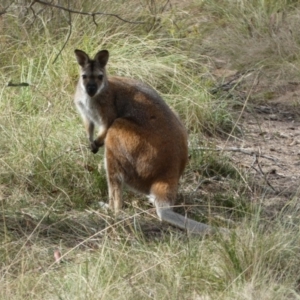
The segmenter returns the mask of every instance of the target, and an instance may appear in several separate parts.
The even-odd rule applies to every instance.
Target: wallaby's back
[[[179,178],[183,171],[187,161],[187,134],[185,129],[178,117],[171,110],[155,90],[143,83],[131,79],[116,77],[112,77],[108,80],[110,88],[116,93],[114,97],[117,113],[117,117],[108,130],[105,142],[106,149],[113,151],[115,157],[122,157],[122,168],[124,172],[124,180],[126,184],[146,194],[150,194],[152,183],[160,179],[163,180],[171,180],[177,183]]]

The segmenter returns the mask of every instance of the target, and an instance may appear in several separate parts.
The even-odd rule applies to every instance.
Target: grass
[[[250,193],[252,181],[230,159],[229,155],[199,150],[199,146],[212,147],[214,140],[242,133],[236,121],[235,99],[222,91],[211,95],[211,90],[228,79],[215,77],[213,69],[227,59],[231,68],[240,71],[256,68],[277,78],[299,76],[299,35],[297,23],[299,8],[297,1],[231,1],[229,5],[217,0],[174,3],[135,0],[127,2],[79,1],[70,4],[73,10],[109,12],[143,24],[123,22],[115,17],[95,16],[96,25],[91,17],[73,14],[69,28],[69,13],[34,3],[34,12],[23,8],[29,5],[26,1],[12,4],[6,13],[0,16],[0,79],[0,234],[0,299],[278,299],[299,299],[299,224],[297,199],[292,199],[273,221],[263,214],[264,206]],[[176,210],[183,214],[187,213],[195,219],[232,228],[229,237],[216,236],[207,238],[189,237],[182,232],[158,221],[152,207],[148,206],[144,198],[129,191],[124,192],[125,210],[121,218],[116,218],[109,212],[99,209],[98,201],[106,201],[107,193],[105,174],[102,159],[103,151],[93,156],[88,149],[82,124],[73,104],[73,95],[78,74],[78,69],[73,52],[77,47],[93,55],[104,47],[110,51],[109,74],[138,78],[156,88],[172,108],[178,112],[190,133],[190,163],[181,182]],[[62,255],[62,262],[57,264],[53,256],[58,249]],[[8,87],[9,82],[16,83],[25,82],[30,86]],[[289,34],[290,25],[294,31]]]
[[[106,235],[100,239],[92,235],[80,246],[69,248],[63,242],[59,250],[65,255],[61,264],[52,263],[53,240],[33,235],[15,256],[10,248],[11,264],[2,270],[1,290],[0,294],[2,299],[22,299],[26,298],[37,299],[41,297],[54,299],[169,299],[179,297],[185,299],[252,299],[256,297],[264,299],[281,299],[296,298],[295,286],[299,265],[299,242],[294,228],[289,224],[284,224],[278,221],[275,225],[275,230],[266,241],[267,230],[263,228],[254,228],[252,223],[245,222],[227,241],[221,238],[203,239],[187,239],[177,234],[167,234],[156,240],[144,241],[132,236]],[[25,241],[18,241],[21,245]]]

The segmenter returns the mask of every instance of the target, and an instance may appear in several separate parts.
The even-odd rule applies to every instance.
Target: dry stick
[[[196,187],[195,189],[194,187],[194,192],[195,192],[200,188],[202,184],[208,182],[212,182],[218,178],[220,176],[214,176],[212,177],[207,179],[207,178],[204,179],[200,181]]]
[[[53,64],[55,63],[58,58],[68,42],[71,36],[72,32],[72,20],[71,16],[72,18],[71,12],[69,12],[69,21],[68,19],[69,26],[69,30],[67,38],[65,42],[59,52],[56,56],[53,62]]]
[[[12,1],[10,4],[1,11],[0,12],[0,16],[6,13],[7,13],[8,8],[14,3]]]
[[[168,4],[170,4],[172,6],[170,2],[170,0],[167,0],[165,4],[162,8],[160,12],[161,13],[163,13],[165,10]]]
[[[275,158],[270,156],[264,155],[256,151],[252,150],[248,150],[241,148],[236,147],[220,148],[213,148],[197,147],[199,148],[195,148],[195,150],[199,150],[216,151],[227,151],[236,152],[240,152],[244,154],[252,156],[254,155],[271,160],[275,162],[277,162],[279,161],[278,158]]]
[[[30,86],[30,84],[26,82],[14,83],[11,81],[9,81],[7,85],[7,87],[26,87]]]
[[[145,24],[145,22],[135,21],[131,21],[124,19],[118,15],[116,14],[110,13],[96,12],[90,13],[92,12],[87,12],[70,9],[62,6],[51,3],[46,2],[39,0],[33,0],[33,1],[30,6],[35,5],[33,4],[38,3],[44,5],[53,7],[66,11],[70,13],[78,14],[92,16],[93,18],[97,15],[100,15],[116,17],[117,18],[124,22],[135,24]],[[95,23],[95,20],[94,21]]]
[[[195,149],[200,150],[219,151],[225,151],[240,152],[247,155],[254,156],[254,160],[251,166],[251,168],[255,170],[256,172],[261,174],[263,177],[265,181],[270,188],[277,193],[279,192],[271,185],[271,184],[267,178],[265,173],[263,171],[259,163],[258,158],[259,157],[265,158],[271,160],[275,162],[278,162],[278,159],[265,155],[264,155],[259,152],[258,153],[255,151],[249,151],[245,149],[241,148],[232,147],[226,148],[204,148],[200,147]],[[255,162],[258,166],[259,168],[259,172],[254,166]]]
[[[116,17],[117,18],[124,22],[135,24],[145,24],[145,22],[134,21],[130,21],[122,18],[119,15],[110,13],[96,12],[90,13],[92,12],[88,12],[73,10],[72,9],[51,3],[46,2],[38,0],[33,0],[30,4],[29,6],[35,15],[35,13],[33,9],[33,4],[38,3],[44,5],[53,7],[62,10],[67,11],[69,14],[69,22],[68,20],[69,26],[69,30],[67,38],[64,44],[57,55],[56,56],[53,62],[53,64],[55,63],[58,58],[68,42],[72,33],[72,28],[71,15],[72,13],[76,14],[85,15],[91,16],[95,25],[98,26],[97,22],[96,21],[95,16],[100,15]]]
[[[214,94],[218,92],[219,90],[228,91],[232,90],[236,87],[247,77],[254,71],[256,71],[256,69],[251,69],[241,72],[236,73],[233,78],[226,82],[221,84],[218,86],[212,89],[211,88],[211,93]]]
[[[278,192],[271,184],[267,178],[260,165],[256,154],[254,154],[254,160],[250,167],[255,170],[258,174],[262,175],[265,181],[270,188],[276,193],[278,193]],[[259,170],[254,167],[254,164],[257,163]]]
[[[261,172],[263,177],[267,184],[271,189],[277,193],[279,192],[271,185],[271,184],[267,178],[265,173],[263,172],[257,157],[256,158],[256,162],[260,171]]]

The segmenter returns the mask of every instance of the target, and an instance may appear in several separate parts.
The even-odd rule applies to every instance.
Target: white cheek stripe
[[[104,80],[103,80],[100,86],[97,91],[96,95],[100,93],[101,93],[101,92],[104,88],[105,87],[105,83]]]
[[[80,79],[80,83],[81,87],[83,90],[84,91],[86,91],[85,87],[83,83],[83,81],[84,80]]]

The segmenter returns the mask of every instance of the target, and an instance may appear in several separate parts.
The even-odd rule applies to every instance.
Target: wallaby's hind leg
[[[108,185],[109,199],[109,208],[116,212],[118,212],[122,207],[122,188],[123,184],[122,179],[122,175],[118,167],[118,163],[111,150],[106,149],[105,157],[105,161],[107,176]]]
[[[164,221],[172,225],[188,231],[189,233],[202,234],[213,233],[214,231],[212,227],[208,225],[201,223],[185,217],[177,213],[172,210],[172,205],[176,196],[177,192],[177,184],[173,185],[162,182],[160,182],[153,185],[151,189],[151,198],[155,198],[154,202],[156,209],[157,214],[160,220]]]

